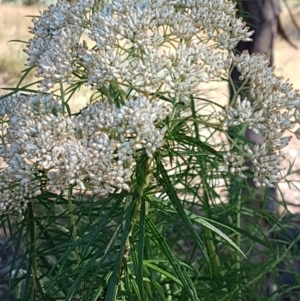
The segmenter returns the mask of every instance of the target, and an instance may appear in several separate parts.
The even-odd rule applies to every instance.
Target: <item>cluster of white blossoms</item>
[[[128,100],[119,108],[107,101],[97,102],[87,107],[79,116],[71,117],[62,115],[60,106],[57,99],[51,95],[39,93],[35,95],[16,95],[5,99],[0,106],[0,110],[3,121],[9,122],[5,134],[2,138],[1,156],[7,165],[1,172],[1,188],[5,189],[0,193],[0,210],[12,209],[19,211],[27,205],[29,199],[39,194],[43,188],[52,191],[64,191],[71,187],[90,191],[105,196],[109,193],[130,189],[129,185],[134,166],[136,150],[144,150],[150,159],[156,150],[162,147],[165,130],[161,123],[168,114],[167,110],[161,105],[144,97]]]
[[[36,163],[36,157],[34,154],[44,142],[38,138],[43,126],[40,122],[35,128],[34,126],[41,116],[46,116],[50,114],[57,114],[61,109],[61,107],[52,95],[44,95],[40,93],[28,96],[20,94],[14,97],[8,97],[1,101],[0,108],[0,117],[4,130],[2,131],[0,152],[0,156],[3,160],[3,166],[1,166],[0,197],[0,210],[3,211],[10,209],[21,212],[26,206],[30,199],[38,195],[41,188],[41,174]]]
[[[29,30],[35,36],[30,40],[25,51],[29,56],[27,65],[36,67],[37,76],[42,78],[40,85],[40,91],[46,91],[50,89],[57,83],[62,83],[66,82],[72,84],[73,73],[76,72],[79,65],[78,60],[78,56],[82,51],[83,45],[79,44],[81,35],[84,30],[85,24],[88,20],[88,15],[94,4],[94,0],[79,0],[73,5],[65,1],[61,1],[45,10],[38,19],[33,19],[34,26]]]
[[[249,167],[247,166],[245,166],[245,161],[244,157],[240,156],[235,153],[226,152],[228,153],[223,154],[223,159],[225,163],[225,165],[220,167],[220,171],[225,171],[225,172],[229,171],[231,174],[235,174],[238,175],[243,178],[247,178],[246,177],[243,172],[244,171],[249,169]]]
[[[156,0],[116,0],[102,4],[89,0],[81,0],[70,3],[60,1],[55,5],[51,5],[47,11],[43,12],[39,19],[34,20],[34,27],[30,29],[34,36],[29,42],[28,47],[25,51],[29,57],[28,65],[37,67],[37,76],[42,77],[40,88],[44,92],[54,87],[56,83],[69,83],[76,82],[78,70],[88,78],[86,84],[96,90],[111,83],[117,83],[124,87],[129,87],[144,96],[159,90],[180,101],[188,101],[190,96],[198,93],[199,83],[208,81],[212,79],[219,80],[227,74],[231,61],[223,50],[234,48],[239,40],[249,41],[251,34],[243,21],[235,17],[235,6],[229,0],[200,1]],[[89,44],[95,44],[93,48],[87,49]],[[209,41],[213,41],[214,45],[208,45]],[[202,35],[208,35],[208,39]]]
[[[168,0],[136,1],[119,0],[107,3],[103,10],[94,14],[91,21],[90,36],[91,40],[95,42],[97,47],[85,51],[82,56],[83,64],[87,68],[88,84],[96,89],[113,82],[128,85],[139,92],[144,94],[155,93],[158,89],[179,101],[188,101],[191,95],[197,95],[200,83],[215,79],[219,80],[227,75],[231,61],[227,59],[227,54],[221,51],[226,43],[226,47],[233,48],[239,40],[248,41],[250,34],[241,20],[235,18],[235,10],[234,5],[227,1],[172,1]],[[224,25],[226,29],[229,23],[234,24],[240,22],[239,31],[228,27],[227,38],[223,39]],[[207,46],[208,40],[204,41],[201,35],[208,30],[209,40],[217,43],[213,46]]]
[[[238,96],[233,106],[228,106],[225,111],[221,113],[225,118],[224,122],[225,126],[232,126],[245,125],[257,134],[262,138],[263,144],[254,146],[254,148],[246,147],[246,156],[253,165],[254,173],[254,180],[257,187],[271,187],[281,179],[280,173],[283,168],[279,165],[284,159],[284,155],[281,151],[289,142],[292,136],[284,136],[287,131],[291,131],[299,123],[300,97],[298,91],[293,90],[292,85],[288,82],[274,74],[274,68],[268,67],[269,63],[265,56],[261,55],[249,55],[246,51],[240,55],[233,57],[233,63],[241,74],[240,79],[249,86],[248,98],[242,100]],[[299,130],[295,130],[295,135],[299,138]]]

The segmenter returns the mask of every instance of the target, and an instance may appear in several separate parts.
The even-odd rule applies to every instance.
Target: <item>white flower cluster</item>
[[[128,101],[118,112],[118,131],[120,135],[121,146],[119,152],[119,157],[124,160],[129,160],[133,150],[138,150],[145,149],[147,155],[151,158],[158,148],[162,147],[164,135],[167,129],[166,127],[159,129],[155,127],[155,122],[157,119],[164,120],[169,113],[163,106],[154,101],[150,103],[145,97],[142,97],[137,100],[139,101],[133,100]]]
[[[204,0],[200,1],[194,0],[189,0],[185,1],[177,0],[176,2],[178,6],[185,8],[190,18],[190,27],[199,29],[206,34],[209,38],[218,43],[218,48],[230,50],[234,49],[236,45],[239,41],[251,41],[250,36],[254,33],[248,31],[249,28],[245,27],[246,23],[241,19],[236,18],[235,14],[236,12],[235,5],[231,1],[221,0]]]
[[[298,92],[294,90],[291,84],[281,78],[277,77],[274,73],[274,68],[268,67],[268,60],[262,55],[254,55],[250,56],[246,51],[240,56],[234,57],[234,63],[241,74],[242,79],[247,79],[250,87],[249,99],[242,102],[251,101],[252,108],[249,106],[239,109],[239,101],[236,102],[236,115],[244,114],[248,114],[248,120],[243,122],[239,122],[239,124],[244,123],[249,125],[253,131],[260,134],[265,140],[266,144],[271,145],[278,145],[278,140],[283,136],[285,131],[293,129],[296,119],[297,114],[300,108],[300,96]],[[232,113],[227,115],[228,124],[232,123]],[[241,111],[244,109],[243,113]]]
[[[226,110],[227,111],[220,113],[223,114],[226,118],[226,122],[225,120],[224,126],[234,126],[242,124],[247,124],[250,128],[254,128],[255,132],[259,132],[255,129],[260,126],[259,124],[263,124],[265,120],[265,119],[262,115],[263,111],[261,110],[257,112],[253,113],[253,108],[250,102],[246,98],[242,101],[241,102],[240,96],[238,96],[234,107],[229,106]],[[255,122],[260,121],[260,123]]]
[[[34,38],[30,40],[25,51],[28,55],[28,66],[36,66],[37,76],[43,78],[40,84],[41,91],[46,91],[53,87],[55,83],[63,82],[72,83],[73,72],[77,71],[77,63],[78,53],[82,52],[81,48],[84,47],[79,45],[80,36],[84,30],[84,23],[86,16],[94,5],[94,0],[80,0],[74,5],[64,1],[60,1],[55,5],[51,5],[48,9],[44,11],[38,19],[33,19],[34,26],[29,31],[34,34]]]
[[[233,63],[241,74],[240,80],[245,81],[249,87],[249,97],[241,101],[240,97],[237,98],[234,105],[227,107],[225,111],[221,113],[225,118],[224,123],[225,126],[232,126],[245,125],[261,137],[264,142],[261,146],[255,146],[253,150],[247,149],[247,156],[253,164],[254,168],[254,180],[258,187],[267,186],[271,186],[281,178],[278,174],[282,171],[278,164],[284,159],[284,155],[279,151],[288,144],[291,138],[290,136],[284,136],[286,131],[291,131],[298,122],[299,124],[300,97],[299,93],[293,89],[292,85],[278,77],[274,73],[274,68],[268,67],[269,63],[265,56],[261,55],[249,55],[246,51],[244,53],[233,58]],[[265,166],[268,166],[267,171],[265,171]],[[299,131],[297,129],[296,136]]]
[[[40,148],[32,141],[37,138],[42,127],[40,123],[38,128],[32,127],[34,121],[44,115],[51,114],[55,114],[62,109],[56,99],[51,95],[36,94],[28,96],[22,95],[15,97],[8,97],[1,101],[0,110],[0,117],[3,123],[9,123],[9,126],[6,126],[1,138],[0,157],[2,157],[4,164],[1,168],[0,179],[0,212],[9,209],[20,211],[25,208],[29,200],[38,194],[41,188],[40,180],[41,174],[35,163],[35,157],[31,153]],[[35,140],[38,144],[43,141]]]
[[[272,187],[282,178],[280,173],[284,168],[280,164],[285,158],[283,153],[278,151],[279,152],[273,152],[272,155],[269,154],[270,152],[267,148],[265,143],[259,145],[255,145],[252,151],[248,146],[245,146],[245,150],[249,155],[252,165],[253,163],[254,175],[254,181],[255,185],[259,188],[266,187]]]
[[[223,159],[225,163],[225,165],[221,166],[220,169],[221,172],[230,172],[231,174],[238,175],[243,178],[247,178],[246,177],[243,172],[244,171],[249,169],[250,168],[244,165],[245,162],[244,157],[241,156],[234,153],[226,152],[228,153],[223,154]]]
[[[30,96],[20,95],[6,98],[0,106],[3,120],[8,117],[8,125],[6,134],[2,137],[1,156],[8,166],[2,170],[0,188],[4,189],[0,194],[0,211],[10,209],[20,211],[25,207],[29,199],[37,195],[43,187],[51,191],[63,191],[72,186],[84,190],[89,190],[102,196],[110,193],[129,189],[129,181],[132,174],[137,150],[145,150],[148,156],[152,157],[154,152],[163,145],[163,141],[165,130],[160,124],[168,113],[163,106],[144,97],[125,101],[124,105],[118,108],[114,105],[110,105],[107,101],[94,103],[84,110],[81,115],[74,117],[63,116],[60,112],[60,105],[52,95],[39,94]]]
[[[58,82],[71,84],[75,77],[78,70],[86,72],[87,82],[93,89],[98,89],[111,83],[116,82],[125,87],[129,87],[141,95],[148,95],[159,90],[166,93],[177,100],[188,101],[191,95],[197,95],[199,83],[214,79],[220,79],[227,74],[231,61],[223,50],[233,49],[239,40],[248,41],[252,34],[241,20],[235,17],[236,8],[229,0],[200,1],[192,0],[187,1],[171,0],[115,0],[105,3],[103,8],[97,10],[93,0],[81,0],[68,3],[61,1],[45,10],[38,20],[34,20],[34,27],[30,30],[35,36],[29,42],[28,48],[24,51],[29,55],[29,66],[37,66],[37,76],[43,77],[39,88],[43,91],[49,90]],[[84,30],[96,45],[89,50],[86,42],[79,40]],[[214,41],[214,45],[208,45],[209,41]],[[205,32],[208,39],[202,38]]]
[[[212,79],[219,79],[227,74],[230,65],[226,55],[218,50],[224,41],[223,37],[224,24],[236,23],[234,5],[227,1],[214,1],[215,5],[211,6],[208,1],[171,1],[165,0],[139,1],[118,0],[106,5],[105,9],[93,15],[90,38],[96,42],[97,47],[86,51],[82,58],[84,66],[88,69],[88,83],[94,88],[98,88],[110,82],[126,83],[138,91],[146,94],[155,93],[158,89],[182,101],[188,101],[190,95],[197,95],[199,83],[208,81]],[[226,27],[228,38],[229,48],[235,46],[239,40],[248,40],[251,34],[242,22],[239,27],[239,32]],[[200,36],[200,32],[209,30],[209,39],[217,42],[216,46],[207,46],[208,41],[204,42]],[[201,14],[208,10],[213,14],[204,14],[208,17],[204,21]],[[171,48],[172,42],[176,44],[175,50]],[[218,21],[214,18],[218,15]]]

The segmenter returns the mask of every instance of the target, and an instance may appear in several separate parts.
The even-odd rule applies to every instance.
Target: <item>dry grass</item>
[[[11,40],[16,40],[27,41],[33,36],[28,31],[28,27],[32,26],[32,16],[38,16],[43,7],[33,6],[27,7],[9,4],[0,4],[0,91],[0,95],[8,92],[2,89],[1,88],[14,87],[19,81],[21,77],[21,73],[26,67],[25,65],[27,57],[23,50],[25,47],[25,43],[13,42],[8,42]],[[74,110],[81,108],[86,104],[89,99],[87,89],[83,89],[83,91],[75,95],[71,105]],[[23,84],[35,81],[34,73],[33,72]]]
[[[39,7],[25,7],[9,4],[1,4],[0,7],[0,75],[0,87],[11,87],[15,85],[20,77],[21,71],[25,69],[26,56],[23,52],[25,45],[24,43],[14,42],[8,42],[11,40],[18,40],[27,41],[31,36],[28,31],[28,27],[31,26],[31,21],[32,17],[25,17],[31,15],[39,15]],[[4,93],[4,91],[0,89],[0,94]]]

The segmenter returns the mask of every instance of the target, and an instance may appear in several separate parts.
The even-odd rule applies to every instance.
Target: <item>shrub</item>
[[[268,214],[258,208],[248,209],[244,206],[252,197],[255,189],[263,195],[265,187],[272,187],[285,176],[280,163],[285,159],[282,150],[291,139],[283,133],[292,130],[299,121],[300,97],[288,82],[276,76],[263,55],[234,54],[233,49],[240,40],[251,41],[251,34],[243,21],[235,16],[235,5],[228,1],[117,0],[110,2],[80,0],[68,3],[61,1],[42,12],[40,17],[33,19],[32,37],[24,50],[28,56],[27,68],[17,87],[10,93],[1,97],[1,155],[6,165],[1,172],[1,225],[9,238],[1,249],[14,248],[13,257],[7,265],[5,279],[16,300],[261,300],[267,298],[263,281],[287,255],[293,244],[279,256],[261,225],[261,221]],[[223,106],[221,100],[213,101],[204,95],[202,83],[227,80],[234,65],[241,73],[242,84],[235,92],[230,106]],[[75,92],[87,86],[92,92],[87,106],[79,111],[72,111],[69,104]],[[261,135],[264,142],[257,146],[242,138],[246,126]],[[22,86],[22,81],[32,71],[39,78],[37,91],[33,85]],[[234,178],[237,184],[232,203],[224,202],[230,181]],[[269,252],[269,258],[257,262],[253,258]],[[256,188],[247,186],[246,178],[253,178]],[[269,222],[278,225],[278,218],[268,215]],[[247,100],[239,98],[242,91],[249,91]],[[243,215],[252,216],[252,221],[243,222]],[[228,128],[235,129],[235,135],[227,135]],[[241,194],[245,187],[249,190],[248,196]],[[274,293],[282,294],[280,288]]]

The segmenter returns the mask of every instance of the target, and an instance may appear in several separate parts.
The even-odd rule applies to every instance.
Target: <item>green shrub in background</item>
[[[8,94],[1,97],[1,155],[4,161],[1,173],[0,222],[7,239],[2,245],[2,251],[11,250],[11,258],[2,268],[3,298],[15,300],[259,300],[279,299],[292,289],[281,287],[276,267],[297,251],[295,241],[286,248],[282,242],[282,248],[270,240],[260,221],[267,219],[273,232],[286,227],[282,217],[271,216],[257,207],[245,206],[253,201],[254,189],[263,195],[265,187],[271,187],[285,177],[280,163],[285,159],[282,150],[291,140],[283,134],[299,123],[299,96],[289,83],[277,77],[264,56],[243,54],[234,56],[233,50],[239,40],[250,41],[251,33],[241,19],[235,18],[235,6],[229,1],[118,0],[110,2],[80,0],[69,3],[61,1],[51,6],[33,21],[32,38],[27,44],[28,66],[18,85]],[[223,106],[221,100],[213,101],[206,97],[203,84],[212,81],[228,80],[233,65],[239,69],[243,83],[236,92],[231,107]],[[86,86],[92,90],[89,104],[80,111],[72,112],[69,103],[75,93]],[[264,143],[255,146],[241,137],[247,126],[264,137]],[[239,179],[232,203],[227,203],[225,197],[233,177]],[[31,71],[39,77],[37,91],[34,84],[22,86],[22,82]],[[252,177],[257,188],[247,187],[246,177]],[[228,127],[238,129],[233,139],[227,135]],[[249,89],[249,99],[240,99],[239,93]],[[269,293],[265,284],[267,275],[272,278]],[[247,167],[245,161],[251,161],[253,168]],[[249,190],[248,196],[241,194],[245,188]]]

